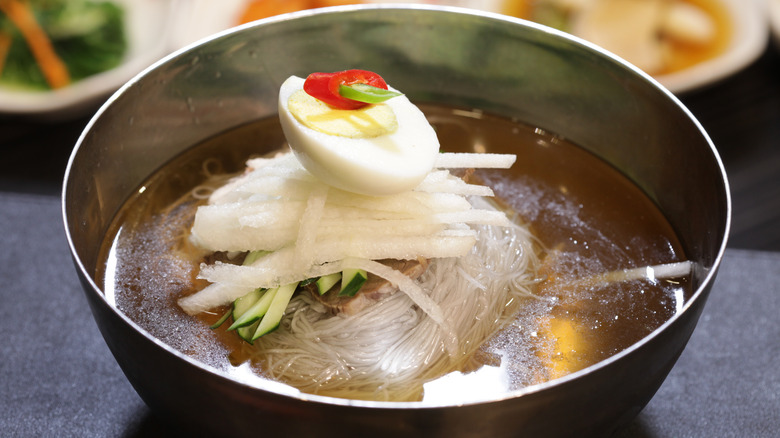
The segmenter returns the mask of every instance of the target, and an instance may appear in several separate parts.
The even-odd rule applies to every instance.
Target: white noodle
[[[351,317],[331,316],[323,306],[304,293],[292,299],[280,330],[257,341],[252,353],[268,373],[308,392],[372,399],[417,399],[424,381],[463,365],[476,349],[514,313],[518,297],[529,295],[536,269],[529,234],[488,204],[476,210],[464,195],[492,196],[492,190],[483,186],[469,184],[445,171],[433,171],[416,191],[385,197],[371,197],[347,193],[312,182],[308,174],[288,156],[249,162],[250,170],[215,193],[208,206],[199,208],[192,231],[193,241],[211,250],[232,251],[265,249],[274,251],[246,266],[218,262],[201,266],[200,277],[212,282],[211,286],[178,302],[190,314],[226,304],[257,287],[272,287],[340,271],[347,267],[364,269],[389,281],[401,291]],[[373,260],[416,258],[431,259],[430,267],[419,282]],[[497,168],[506,157],[492,157],[482,164]],[[448,156],[444,164],[457,167],[464,162]]]
[[[480,346],[512,319],[537,282],[538,261],[532,248],[532,237],[526,229],[516,225],[481,198],[466,200],[466,195],[493,196],[489,187],[469,184],[443,170],[434,170],[415,191],[387,197],[360,196],[318,184],[290,155],[249,161],[248,167],[264,171],[245,173],[212,194],[209,205],[200,209],[193,228],[193,242],[220,250],[274,249],[248,267],[224,263],[201,266],[200,277],[214,283],[203,290],[178,302],[190,315],[227,304],[257,287],[272,287],[338,272],[346,268],[360,268],[389,281],[401,291],[350,316],[335,316],[306,292],[292,298],[279,329],[243,347],[265,374],[306,392],[355,399],[386,400],[419,400],[424,382],[466,366]],[[685,262],[615,271],[567,283],[569,287],[638,279],[654,280],[689,275],[691,263]],[[508,167],[514,160],[513,156],[476,154],[441,154],[436,167]],[[421,257],[431,259],[427,271],[417,282],[373,260],[385,259],[415,259]]]
[[[397,293],[351,317],[332,316],[307,294],[300,294],[293,299],[280,329],[256,341],[255,347],[246,347],[267,374],[308,392],[360,399],[414,400],[419,398],[423,382],[463,365],[483,342],[508,321],[518,307],[506,305],[528,295],[534,282],[537,261],[532,251],[530,237],[525,229],[519,227],[505,228],[479,226],[478,243],[465,257],[433,260],[428,270],[417,284],[437,306],[457,337],[458,352],[453,356],[447,347],[451,341],[432,316],[419,308],[407,293]],[[344,266],[372,267],[362,261],[347,259]]]

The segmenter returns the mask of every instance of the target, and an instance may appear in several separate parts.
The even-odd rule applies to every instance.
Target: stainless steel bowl
[[[646,76],[602,50],[549,29],[511,18],[465,10],[386,6],[382,7],[345,7],[279,16],[217,35],[166,58],[125,85],[100,110],[86,128],[72,154],[64,180],[63,213],[71,251],[87,297],[104,338],[133,386],[155,413],[187,430],[217,434],[282,433],[286,436],[566,436],[605,435],[634,417],[653,396],[686,344],[701,313],[724,250],[730,219],[730,201],[724,169],[707,134],[677,99]],[[94,279],[99,247],[110,221],[125,200],[153,170],[193,144],[232,127],[275,114],[278,87],[288,75],[358,67],[378,71],[413,100],[477,108],[515,118],[562,135],[599,155],[629,176],[655,200],[678,233],[689,258],[696,262],[694,293],[679,314],[629,349],[582,371],[487,402],[459,405],[351,401],[317,396],[287,395],[271,384],[250,386],[190,359],[156,340],[109,304]]]

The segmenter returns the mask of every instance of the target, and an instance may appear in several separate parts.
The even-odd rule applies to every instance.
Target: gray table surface
[[[730,247],[754,250],[729,249],[700,322],[685,351],[657,394],[634,421],[615,435],[619,437],[780,437],[780,200],[780,44],[770,44],[755,63],[722,83],[680,97],[702,123],[721,153],[730,180],[734,204]],[[88,309],[67,249],[57,197],[65,163],[72,147],[91,114],[87,112],[65,121],[36,120],[4,115],[0,119],[0,318],[0,436],[150,437],[177,434],[149,411],[122,373],[102,339]]]
[[[37,436],[126,437],[173,436],[177,432],[152,414],[127,381],[105,345],[88,308],[67,248],[61,217],[59,199],[54,196],[0,192],[0,298],[0,331],[2,335],[0,348],[0,436]],[[727,253],[703,315],[685,351],[656,395],[635,420],[615,435],[621,437],[767,437],[780,435],[780,269],[780,253],[730,249]]]

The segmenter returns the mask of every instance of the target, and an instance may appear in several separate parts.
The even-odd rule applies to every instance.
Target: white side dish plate
[[[681,71],[665,75],[660,75],[655,77],[660,83],[674,93],[680,93],[707,86],[734,74],[751,64],[762,54],[766,47],[769,31],[768,21],[764,11],[764,5],[762,0],[717,0],[722,2],[733,20],[733,38],[725,52],[718,56]],[[778,0],[769,0],[775,2]]]
[[[768,13],[770,20],[771,28],[776,45],[780,48],[780,0],[767,0],[768,4]]]
[[[780,0],[712,0],[722,2],[733,20],[733,39],[724,53],[717,57],[676,73],[654,76],[660,83],[674,93],[681,93],[710,85],[731,75],[745,68],[758,58],[764,50],[768,41],[769,28],[764,1],[772,2],[776,7]],[[248,0],[227,0],[219,3],[207,0],[191,0],[182,4],[183,10],[178,13],[173,39],[175,48],[179,48],[211,34],[222,30],[235,24]],[[500,10],[500,2],[477,0],[450,0],[434,2],[437,4],[472,8],[491,11]],[[377,0],[365,0],[364,3],[377,3]],[[410,3],[432,3],[418,1]]]
[[[0,87],[0,113],[33,115],[66,116],[79,113],[81,109],[85,109],[98,103],[138,73],[155,62],[170,51],[170,23],[174,14],[174,4],[168,0],[116,0],[125,10],[128,45],[128,51],[122,64],[110,70],[86,78],[60,89],[48,91],[21,91]]]
[[[218,2],[207,0],[116,0],[126,8],[129,45],[129,51],[124,62],[117,68],[86,78],[60,90],[34,92],[11,90],[0,87],[0,114],[37,114],[52,115],[77,113],[80,108],[88,108],[106,97],[135,75],[168,53],[235,25],[249,0],[227,0]],[[775,35],[780,43],[780,0],[715,0],[723,2],[733,19],[733,40],[726,51],[719,56],[679,72],[654,77],[673,93],[681,93],[710,85],[743,69],[761,55],[767,44],[771,20]],[[483,9],[496,9],[494,2],[466,1],[461,0],[441,3]]]

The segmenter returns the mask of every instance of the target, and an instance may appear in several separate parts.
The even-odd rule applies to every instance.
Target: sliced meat
[[[247,254],[243,253],[236,255],[232,255],[227,252],[223,251],[217,251],[215,252],[206,254],[203,258],[202,262],[211,265],[217,262],[217,261],[227,263],[236,263],[241,264],[246,255]]]
[[[305,288],[314,298],[320,302],[333,314],[342,313],[348,315],[355,314],[372,304],[398,291],[397,288],[381,277],[369,273],[365,285],[353,296],[339,296],[340,283],[336,284],[332,289],[323,295],[319,295],[316,284],[309,284]],[[418,278],[427,270],[428,261],[422,258],[415,260],[380,260],[379,262],[401,272],[413,280]]]
[[[449,170],[450,174],[461,179],[467,183],[479,183],[478,179],[474,176],[475,170],[474,168],[454,168]]]

